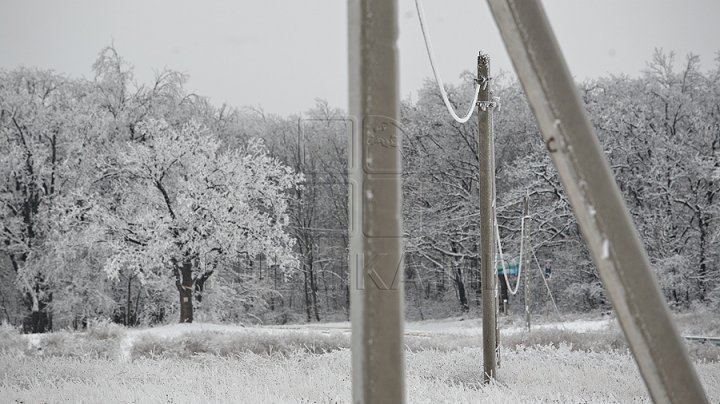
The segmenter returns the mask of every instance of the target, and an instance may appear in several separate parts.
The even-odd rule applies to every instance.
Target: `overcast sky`
[[[315,98],[324,98],[334,106],[347,108],[347,13],[345,0],[212,0],[134,0],[112,1],[90,0],[0,0],[0,67],[37,66],[76,76],[91,77],[91,66],[99,50],[112,42],[123,57],[134,66],[138,82],[148,81],[156,71],[166,67],[190,74],[187,90],[211,97],[215,104],[226,102],[235,106],[260,106],[267,111],[283,114],[301,112],[312,106]],[[615,73],[639,74],[655,47],[676,51],[679,62],[690,52],[700,55],[705,69],[712,67],[716,53],[720,48],[720,0],[546,0],[544,5],[574,75],[579,79]],[[456,84],[463,70],[474,70],[478,49],[490,54],[495,69],[513,70],[484,0],[424,0],[425,13],[443,81]],[[432,75],[425,52],[413,0],[399,0],[400,35],[399,43],[402,98],[414,96],[424,80]]]

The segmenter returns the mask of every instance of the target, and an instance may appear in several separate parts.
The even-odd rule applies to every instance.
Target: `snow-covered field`
[[[242,352],[229,356],[203,354],[178,357],[132,356],[132,345],[176,341],[189,336],[211,337],[221,335],[230,338],[272,338],[278,341],[312,339],[320,336],[343,337],[349,334],[349,323],[334,323],[282,326],[248,327],[197,323],[128,330],[120,335],[120,354],[118,358],[92,359],[79,357],[43,356],[16,357],[0,354],[0,402],[98,402],[203,403],[207,402],[298,403],[350,403],[350,350],[342,347],[320,355],[301,349],[265,354]],[[569,345],[519,347],[503,350],[497,382],[490,385],[481,384],[482,356],[479,319],[451,319],[407,323],[406,341],[431,340],[442,345],[442,349],[411,349],[406,352],[406,365],[408,402],[417,403],[455,402],[538,403],[605,403],[650,402],[631,356],[623,351],[588,352],[574,349]],[[588,333],[588,339],[613,330],[613,320],[597,318],[539,324],[532,326],[562,338],[563,332],[571,334]],[[696,363],[711,402],[720,402],[720,362]],[[525,333],[521,323],[505,322],[503,332],[506,341]],[[31,336],[29,340],[37,344],[45,337]]]
[[[243,326],[205,323],[195,323],[189,324],[175,324],[143,329],[129,329],[121,343],[121,357],[126,360],[130,358],[131,349],[137,339],[144,335],[149,335],[161,338],[175,338],[189,333],[204,332],[212,332],[229,333],[246,332],[250,329]],[[433,320],[413,322],[408,322],[405,327],[405,335],[418,337],[425,336],[443,337],[460,336],[482,338],[481,320],[475,319],[469,320],[447,319],[445,320]],[[311,331],[325,333],[335,332],[350,333],[350,322],[335,322],[333,323],[314,323],[298,325],[276,326],[257,326],[251,327],[252,330],[271,334],[284,334],[295,332]],[[553,322],[535,325],[532,329],[542,329],[547,330],[554,329],[578,332],[598,331],[607,330],[614,320],[606,318],[591,320],[578,320],[566,322]],[[525,326],[511,326],[501,328],[501,335],[511,335],[525,332]],[[39,342],[38,336],[29,336],[36,347]]]
[[[411,322],[406,323],[405,328],[406,333],[411,335],[417,333],[449,334],[456,335],[480,335],[482,324],[480,319],[471,319],[467,320],[456,318],[439,320],[430,320]],[[610,317],[595,319],[581,319],[563,322],[557,321],[546,322],[531,325],[532,329],[558,329],[578,332],[599,331],[606,330],[616,321]],[[333,323],[313,323],[300,325],[278,326],[271,326],[263,328],[291,329],[336,330],[350,331],[350,322],[335,322]],[[501,334],[514,334],[525,330],[525,325],[513,325],[501,327]]]
[[[120,359],[129,360],[132,348],[136,341],[143,336],[150,336],[158,338],[177,338],[188,334],[202,332],[229,333],[241,333],[249,331],[280,335],[296,332],[303,332],[307,331],[323,333],[350,333],[350,322],[314,323],[297,325],[275,326],[258,326],[248,327],[237,325],[217,324],[196,322],[191,324],[174,324],[150,328],[128,329],[120,343]],[[432,336],[436,337],[449,336],[481,337],[481,323],[479,319],[465,320],[454,319],[420,321],[407,323],[405,327],[405,334],[412,337]],[[532,329],[554,329],[578,332],[598,331],[607,330],[614,320],[608,319],[596,319],[592,320],[577,320],[566,322],[553,322],[534,325]],[[501,335],[511,335],[525,332],[525,327],[514,325],[501,328]],[[43,335],[39,334],[26,335],[30,346],[37,348]]]

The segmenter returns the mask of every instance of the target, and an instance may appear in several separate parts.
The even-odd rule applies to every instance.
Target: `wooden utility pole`
[[[583,104],[577,88],[539,0],[488,0],[490,8],[543,136],[594,261],[650,395],[654,403],[708,403],[706,395],[688,355],[685,344],[672,320],[643,246]]]
[[[479,172],[481,265],[483,348],[484,381],[488,382],[496,376],[496,343],[497,339],[496,330],[496,296],[497,278],[495,274],[495,238],[494,207],[495,193],[494,144],[491,98],[489,82],[490,73],[489,56],[480,53],[478,57],[477,69],[477,79],[481,87],[478,98],[478,121],[479,125],[478,140],[478,153],[480,168]]]
[[[354,403],[401,403],[405,402],[403,329],[404,321],[402,277],[401,142],[399,117],[397,35],[397,0],[350,0],[348,4],[349,22],[349,110],[354,122],[354,132],[349,145],[350,194],[349,217],[351,280],[352,369],[352,395]]]
[[[529,217],[529,196],[527,193],[524,201],[523,218],[523,232],[524,240],[522,241],[525,245],[523,253],[524,256],[519,258],[522,260],[524,291],[524,295],[525,315],[527,332],[529,332],[531,327],[531,323],[529,301],[529,281],[530,255],[527,249],[531,248],[528,225]]]

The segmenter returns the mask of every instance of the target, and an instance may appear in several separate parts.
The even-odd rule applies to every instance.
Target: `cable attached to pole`
[[[462,117],[457,114],[449,99],[442,80],[437,69],[427,27],[425,26],[423,9],[420,0],[415,0],[415,3],[426,48],[430,63],[436,82],[438,86],[444,103],[448,111],[455,120],[460,123],[466,123],[472,115],[478,98],[481,86],[487,86],[488,78],[478,78],[474,94],[473,100],[468,109],[467,113]]]
[[[495,215],[495,221],[496,239],[501,266],[502,266],[504,279],[510,294],[513,295],[517,294],[519,287],[523,266],[524,241],[525,221],[528,216],[523,216],[521,219],[521,232],[520,255],[520,262],[518,266],[518,273],[516,283],[514,289],[511,285],[507,273],[507,269],[504,257],[500,238],[499,227],[497,219],[497,215]]]
[[[533,257],[539,271],[546,287],[547,291],[559,320],[562,321],[562,317],[560,313],[553,295],[541,266],[535,254],[535,252],[533,248],[532,253]]]

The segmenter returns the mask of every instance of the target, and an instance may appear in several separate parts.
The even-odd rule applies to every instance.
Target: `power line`
[[[532,254],[535,262],[543,280],[547,290],[550,298],[555,310],[559,320],[562,321],[562,317],[561,316],[555,300],[543,271],[535,254],[534,249],[532,249]]]
[[[524,240],[525,222],[527,216],[523,216],[521,219],[521,231],[520,254],[520,262],[518,266],[518,273],[516,283],[514,289],[510,284],[508,276],[506,264],[503,253],[500,236],[497,215],[495,215],[495,225],[497,245],[501,264],[503,271],[504,279],[508,289],[508,291],[511,295],[515,295],[518,291],[523,267]]]
[[[476,84],[473,100],[468,109],[467,113],[461,118],[456,112],[449,99],[445,89],[444,84],[436,67],[436,63],[434,59],[434,54],[430,40],[428,31],[424,21],[424,12],[420,0],[415,0],[415,3],[426,48],[433,73],[444,103],[448,111],[455,120],[460,123],[466,123],[472,115],[479,95],[481,84]],[[482,85],[487,87],[487,79],[485,79]]]

